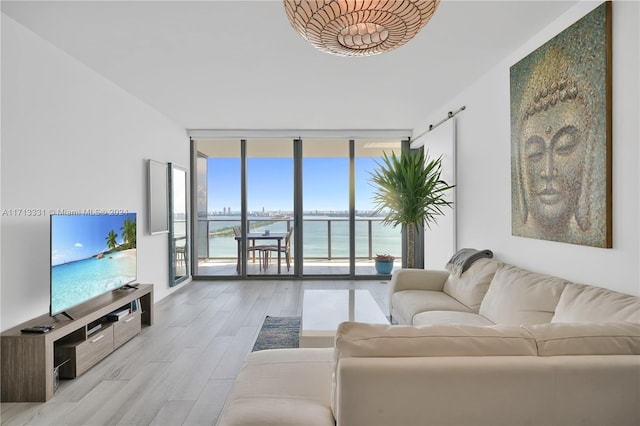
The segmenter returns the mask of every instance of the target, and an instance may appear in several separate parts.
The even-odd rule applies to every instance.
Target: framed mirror
[[[170,286],[174,286],[186,280],[190,275],[189,258],[190,260],[189,239],[189,223],[187,191],[188,187],[188,176],[185,168],[169,163],[168,168],[169,196],[169,281]]]
[[[168,206],[168,164],[148,159],[148,214],[149,234],[154,234],[169,233]]]

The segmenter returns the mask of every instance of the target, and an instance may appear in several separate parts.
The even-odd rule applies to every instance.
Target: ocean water
[[[331,217],[313,216],[304,218],[303,228],[304,236],[303,254],[305,258],[327,258],[329,254],[328,250],[329,236],[331,236],[331,256],[335,258],[349,258],[349,238],[347,217]],[[198,241],[198,257],[205,257],[207,252],[205,235],[209,235],[208,241],[209,257],[235,257],[237,253],[237,243],[231,231],[232,226],[239,226],[240,222],[236,216],[214,216],[209,218],[208,225],[208,231],[204,229],[206,221],[200,221],[202,229],[197,232],[201,237]],[[372,254],[385,253],[401,258],[401,229],[383,225],[379,220],[371,220]],[[369,253],[368,232],[369,218],[356,218],[355,240],[356,252],[356,257],[367,257]],[[251,232],[263,232],[268,229],[272,232],[287,232],[287,221],[270,217],[250,217]],[[291,241],[295,245],[295,234]],[[331,230],[329,235],[329,221]]]
[[[101,294],[119,287],[136,279],[136,248],[111,254],[102,259],[91,258],[55,266],[51,269],[51,278],[52,312],[59,312],[69,308]]]

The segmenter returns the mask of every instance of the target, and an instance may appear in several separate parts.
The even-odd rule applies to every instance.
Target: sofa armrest
[[[393,293],[400,291],[407,290],[443,291],[444,285],[449,275],[448,271],[416,269],[401,269],[393,271],[389,289],[389,303],[391,303]]]
[[[412,290],[442,291],[445,283],[449,275],[448,271],[416,269],[401,269],[393,271],[390,287],[390,295],[398,291]]]

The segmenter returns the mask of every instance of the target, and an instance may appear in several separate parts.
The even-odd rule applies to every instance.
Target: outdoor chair
[[[261,272],[264,264],[262,254],[267,246],[263,245],[252,245],[247,247],[247,251],[246,249],[247,254],[254,253],[254,257],[255,259],[255,253],[259,254],[258,255],[259,268]],[[241,228],[238,226],[232,228],[233,229],[239,248],[241,243]],[[241,257],[238,257],[236,270],[240,274],[240,267]],[[240,249],[237,251],[240,252]]]
[[[184,263],[186,260],[186,250],[185,246],[177,246],[176,245],[175,250],[176,263]]]
[[[280,247],[280,251],[285,257],[287,267],[287,271],[290,271],[291,260],[290,251],[290,242],[291,236],[293,232],[293,228],[288,231],[283,243]],[[273,252],[275,252],[277,256],[278,249],[278,245],[269,245],[263,247],[264,253],[264,267],[266,270],[270,260],[271,254]]]

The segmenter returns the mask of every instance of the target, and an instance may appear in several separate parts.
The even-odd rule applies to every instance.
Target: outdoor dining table
[[[251,246],[255,246],[256,240],[264,240],[277,241],[278,263],[278,274],[282,273],[281,272],[281,264],[282,252],[281,254],[282,241],[287,237],[288,233],[285,232],[281,233],[277,232],[263,233],[255,232],[251,232],[247,234],[247,242],[251,242]],[[235,238],[238,243],[238,259],[241,259],[241,242],[242,236],[236,236]]]

